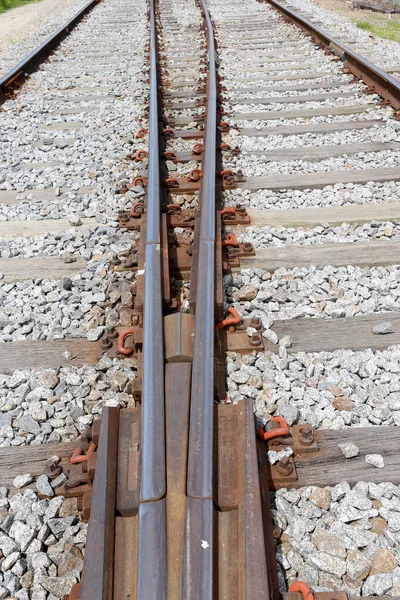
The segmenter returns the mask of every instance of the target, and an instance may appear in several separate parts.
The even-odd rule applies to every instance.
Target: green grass
[[[379,37],[398,42],[400,42],[400,22],[396,21],[391,22],[387,21],[383,24],[379,25],[377,24],[373,24],[367,21],[360,21],[356,20],[355,23],[359,28],[370,32],[375,35]]]
[[[22,6],[29,3],[33,1],[40,1],[38,0],[0,0],[0,13],[3,13],[8,10],[17,7]]]

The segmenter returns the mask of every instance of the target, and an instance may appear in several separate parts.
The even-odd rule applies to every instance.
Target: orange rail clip
[[[149,131],[145,128],[143,128],[139,130],[136,135],[136,138],[143,138],[148,132]]]
[[[139,218],[144,212],[145,208],[145,205],[142,203],[143,202],[133,203],[130,211],[130,215],[135,218]]]
[[[131,327],[126,330],[120,333],[119,337],[118,338],[118,342],[117,349],[119,353],[125,355],[125,356],[129,356],[133,353],[133,349],[131,348],[125,348],[124,345],[125,339],[130,335],[134,335],[135,331],[135,328]]]
[[[199,155],[203,153],[205,148],[204,149],[204,145],[200,143],[195,143],[192,149],[192,153],[196,155]]]
[[[148,157],[148,153],[147,151],[143,149],[140,149],[136,151],[135,158],[137,161],[141,161]]]
[[[169,187],[179,187],[179,182],[177,178],[173,178],[172,177],[165,179],[165,184]]]
[[[304,582],[300,581],[297,581],[292,583],[288,590],[288,592],[298,592],[302,594],[304,599],[305,600],[314,600],[314,595],[310,587]]]
[[[221,214],[221,216],[227,215],[227,214],[235,216],[236,214],[236,212],[234,208],[232,207],[227,207],[222,210],[220,214]]]
[[[139,176],[135,178],[132,183],[133,187],[140,186],[144,188],[147,187],[147,180],[143,177]]]
[[[234,316],[230,318],[228,317],[223,320],[223,321],[219,322],[216,326],[219,330],[223,328],[227,325],[235,325],[240,323],[241,322],[241,318],[237,311],[232,307],[227,308],[227,312]]]
[[[259,427],[257,431],[259,438],[265,441],[276,437],[285,436],[289,434],[289,429],[288,425],[286,421],[283,417],[279,416],[274,416],[276,417],[271,417],[270,421],[279,423],[280,427],[269,431],[265,432],[263,427]]]
[[[73,453],[72,457],[70,459],[70,463],[75,464],[81,463],[87,461],[88,459],[88,454],[89,454],[95,451],[97,446],[94,442],[91,442],[86,455],[81,455],[82,451],[80,448],[76,448]]]
[[[172,213],[181,212],[181,206],[178,204],[168,204],[166,207],[166,209],[167,213],[171,214]]]
[[[239,247],[239,244],[234,233],[228,233],[226,236],[226,238],[222,243],[223,246],[226,246]]]

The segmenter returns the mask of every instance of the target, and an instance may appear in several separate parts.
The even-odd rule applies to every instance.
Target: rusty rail
[[[67,22],[35,49],[26,57],[0,79],[0,103],[5,101],[8,95],[23,84],[27,77],[35,71],[38,67],[61,42],[92,8],[97,5],[100,0],[91,0],[81,9]]]
[[[161,256],[160,245],[161,241],[160,216],[161,211],[159,141],[159,105],[155,0],[150,0],[150,96],[149,119],[149,151],[144,281],[143,345],[142,364],[142,432],[141,445],[142,453],[141,500],[139,508],[138,571],[137,597],[151,600],[163,597],[166,589],[166,565],[165,510],[166,478],[165,449],[164,353],[162,295]]]
[[[188,535],[186,561],[192,565],[198,560],[200,565],[186,574],[191,584],[185,579],[188,598],[213,599],[213,547],[214,543],[213,526],[214,515],[213,498],[213,450],[214,428],[214,353],[215,331],[215,258],[216,220],[216,149],[217,119],[217,86],[215,44],[212,25],[204,0],[200,2],[206,26],[208,49],[207,110],[205,126],[204,149],[202,164],[203,176],[200,189],[200,216],[199,241],[197,261],[197,282],[191,391],[189,441],[187,483],[187,494],[190,499],[188,506],[188,521],[196,527],[189,527],[190,532],[195,531],[195,535]],[[206,547],[200,552],[201,544]]]
[[[348,47],[285,5],[278,0],[259,0],[268,2],[273,7],[311,36],[316,43],[321,47],[340,57],[343,62],[352,74],[358,78],[362,79],[367,86],[391,105],[396,111],[400,111],[400,82],[384,71],[382,69]]]
[[[91,516],[88,531],[86,551],[92,559],[86,563],[80,591],[81,598],[87,600],[107,600],[112,597],[114,565],[115,515],[117,468],[119,409],[104,407],[102,416],[97,457],[97,465],[93,491],[93,498],[91,506]]]

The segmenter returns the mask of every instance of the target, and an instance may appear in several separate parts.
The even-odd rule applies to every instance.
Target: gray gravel
[[[122,360],[103,357],[95,366],[74,367],[72,358],[70,367],[63,367],[57,370],[14,371],[12,375],[0,375],[0,446],[8,446],[33,445],[74,440],[88,426],[92,423],[93,416],[101,413],[103,406],[117,406],[126,407],[132,405],[132,396],[127,393],[127,385],[136,375],[136,360],[129,358]]]
[[[280,572],[280,584],[282,592],[295,580],[303,580],[316,591],[334,591],[343,590],[353,596],[387,595],[397,597],[400,592],[400,555],[398,550],[400,539],[400,488],[388,482],[379,484],[360,482],[353,487],[344,481],[333,487],[317,488],[312,486],[295,490],[280,489],[273,497],[275,532],[277,540],[277,556]]]
[[[239,243],[250,242],[255,248],[284,247],[295,245],[307,245],[358,242],[362,241],[379,240],[383,241],[400,239],[400,222],[394,221],[381,222],[374,221],[353,225],[345,223],[339,226],[332,226],[326,221],[311,229],[303,227],[296,228],[274,227],[269,226],[261,227],[247,226],[249,227],[238,226],[232,229]]]
[[[83,553],[86,537],[87,525],[79,521],[76,509],[76,500],[59,497],[41,500],[33,490],[25,490],[10,497],[6,488],[0,488],[1,503],[0,514],[0,549],[3,555],[0,566],[0,593],[2,598],[15,598],[19,600],[50,600],[62,598],[64,594],[69,593],[72,585],[78,581],[83,565]]]
[[[265,209],[271,208],[276,209],[285,209],[338,206],[349,204],[362,204],[366,203],[377,204],[400,200],[400,182],[389,181],[384,183],[369,182],[364,185],[358,184],[337,184],[319,189],[307,189],[303,190],[289,189],[283,189],[275,192],[263,188],[254,193],[244,189],[230,190],[223,193],[227,205],[233,205],[239,203],[252,208]]]
[[[361,314],[380,313],[398,310],[399,294],[400,266],[362,268],[350,266],[340,267],[329,266],[319,269],[314,266],[289,269],[281,268],[271,273],[260,269],[244,269],[238,274],[234,274],[227,282],[226,294],[228,299],[243,316],[258,311],[267,319],[289,319],[303,317],[334,318],[339,317],[349,317]]]
[[[367,169],[380,168],[385,164],[385,168],[395,168],[399,161],[400,157],[400,151],[385,150],[380,152],[362,152],[340,156],[341,157],[330,158],[319,161],[294,160],[286,161],[273,161],[266,163],[262,156],[240,156],[238,159],[234,157],[226,160],[224,167],[233,169],[241,167],[246,176],[263,176],[284,175],[308,174],[317,173],[326,173],[334,171],[344,171],[348,169],[356,171]]]
[[[400,425],[400,386],[398,376],[400,369],[400,347],[393,346],[383,351],[373,351],[369,349],[364,351],[339,350],[332,352],[287,354],[281,350],[279,354],[260,353],[242,356],[230,352],[227,361],[227,386],[229,398],[233,403],[247,397],[254,398],[256,414],[260,422],[264,423],[273,415],[282,415],[290,425],[297,423],[310,423],[314,428],[325,429],[340,429],[348,427],[362,427]]]

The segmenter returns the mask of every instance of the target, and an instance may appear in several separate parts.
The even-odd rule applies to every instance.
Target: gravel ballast
[[[274,534],[277,540],[277,557],[280,570],[280,582],[282,591],[295,580],[305,581],[315,591],[343,590],[352,596],[379,596],[386,595],[398,597],[400,593],[400,556],[398,548],[400,539],[400,488],[386,481],[379,484],[360,482],[352,487],[344,481],[333,487],[318,488],[314,487],[277,491],[273,498]]]
[[[41,257],[57,257],[64,263],[80,262],[76,272],[67,277],[31,279],[28,266],[25,280],[9,283],[0,274],[0,340],[5,343],[20,340],[55,340],[67,337],[85,337],[88,342],[98,340],[106,326],[120,325],[119,309],[131,301],[130,289],[135,280],[135,273],[115,273],[110,259],[128,253],[139,234],[120,231],[116,222],[118,210],[126,210],[145,194],[139,185],[120,195],[120,189],[139,175],[147,175],[147,164],[134,161],[129,155],[136,148],[135,133],[148,125],[144,112],[144,98],[148,93],[145,45],[148,38],[146,7],[142,0],[129,4],[124,0],[108,0],[95,7],[21,89],[18,94],[4,103],[0,118],[0,196],[15,193],[16,200],[0,202],[0,221],[12,222],[10,229],[24,223],[27,236],[0,240],[1,259],[35,258],[39,265]],[[51,482],[43,475],[37,479],[27,472],[14,479],[12,491],[0,488],[0,597],[21,600],[61,600],[79,580],[83,564],[87,525],[80,521],[76,508],[76,501],[54,496],[56,487],[63,484],[63,474]],[[105,406],[133,406],[133,400],[127,384],[136,377],[137,362],[130,358],[121,361],[104,357],[93,366],[75,367],[73,354],[66,352],[71,364],[56,370],[37,368],[0,376],[0,447],[35,446],[75,440]],[[64,220],[65,228],[61,233],[45,233],[29,238],[31,220]],[[7,56],[19,57],[29,46],[22,44]],[[38,492],[50,495],[52,499],[39,499]],[[143,138],[136,147],[146,147],[148,140]],[[81,220],[92,218],[89,226]],[[68,11],[77,12],[77,4]]]

